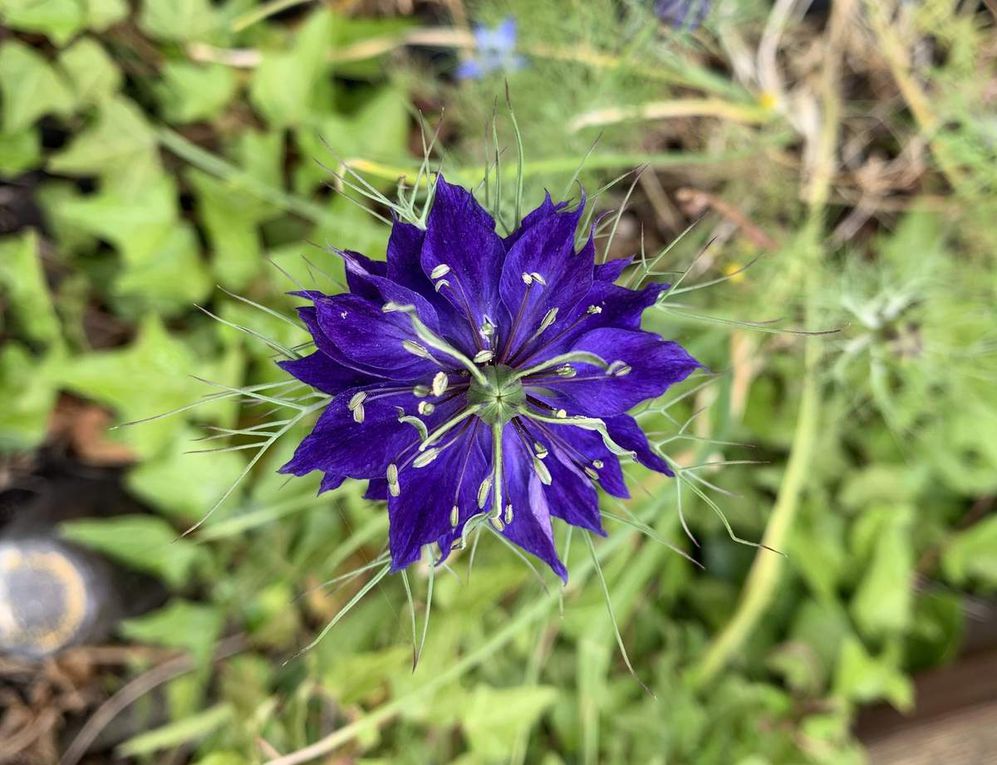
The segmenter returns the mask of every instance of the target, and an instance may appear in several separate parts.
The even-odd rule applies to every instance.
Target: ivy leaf
[[[124,515],[108,518],[74,520],[60,524],[60,534],[65,538],[93,549],[130,568],[155,575],[174,588],[182,587],[189,579],[192,567],[200,555],[200,550],[193,542],[178,537],[178,532],[163,519],[150,515]]]
[[[888,700],[893,706],[902,711],[910,710],[914,702],[912,681],[900,670],[900,645],[896,642],[890,643],[882,655],[877,657],[868,653],[862,643],[856,637],[850,636],[844,639],[841,644],[834,686],[837,694],[849,700],[864,703],[882,699]]]
[[[12,28],[44,34],[58,45],[63,45],[76,34],[85,27],[86,19],[85,6],[78,0],[14,0],[5,0],[3,7],[4,23]]]
[[[157,84],[156,91],[163,105],[164,114],[170,122],[183,124],[215,117],[224,109],[236,92],[238,81],[234,71],[222,65],[201,65],[180,61],[169,61],[163,66],[161,82]]]
[[[64,365],[59,374],[59,381],[64,388],[113,407],[122,421],[138,420],[162,414],[193,402],[205,392],[202,384],[189,377],[200,369],[197,360],[184,343],[168,334],[157,316],[150,314],[141,322],[136,339],[130,346],[88,354]],[[153,456],[174,440],[178,422],[167,417],[131,427],[118,432],[144,456]]]
[[[286,51],[264,51],[262,59],[254,74],[250,90],[250,99],[272,126],[281,127],[302,123],[310,114],[320,76],[329,66],[325,60],[330,44],[332,29],[332,15],[326,10],[315,11],[293,37],[293,42]]]
[[[102,46],[95,39],[85,38],[75,43],[61,54],[59,61],[73,87],[77,101],[87,104],[98,104],[111,97],[120,89],[122,78],[119,70]]]
[[[54,173],[73,175],[91,175],[101,177],[107,187],[113,186],[126,195],[138,192],[162,173],[155,133],[140,110],[131,102],[120,97],[103,102],[96,121],[88,130],[77,136],[67,148],[52,157],[49,163],[49,170]]]
[[[4,133],[14,133],[29,127],[43,114],[58,114],[65,115],[71,113],[75,104],[72,91],[58,72],[38,53],[31,48],[15,40],[8,40],[0,45],[0,91],[3,97],[3,111],[2,124]]]
[[[220,25],[220,17],[208,0],[144,0],[138,23],[141,29],[151,37],[161,40],[181,42],[203,40],[209,37]]]
[[[540,686],[497,689],[480,684],[470,695],[461,717],[461,721],[471,749],[484,761],[500,760],[508,755],[509,743],[535,723],[547,708],[551,706],[557,698],[557,691],[554,687]]]
[[[61,330],[41,265],[38,250],[38,236],[32,229],[19,236],[0,240],[0,285],[19,328],[26,338],[48,345],[59,343],[61,336]]]
[[[997,516],[992,515],[969,528],[955,535],[945,547],[941,559],[943,571],[953,583],[962,585],[975,580],[990,591],[997,590]]]
[[[0,175],[14,176],[39,165],[41,161],[41,149],[39,132],[31,128],[26,128],[20,131],[11,133],[0,132]]]
[[[0,398],[3,402],[0,412],[0,451],[26,450],[35,447],[45,439],[49,415],[55,404],[58,392],[53,373],[60,363],[61,354],[51,353],[40,362],[22,346],[9,340],[0,349]]]

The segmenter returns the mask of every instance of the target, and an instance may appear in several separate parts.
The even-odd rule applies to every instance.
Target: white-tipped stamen
[[[528,286],[531,286],[533,282],[533,276],[530,274],[525,272],[521,274],[522,281]]]
[[[434,280],[439,279],[451,272],[450,266],[446,264],[439,264],[430,271],[430,278]]]
[[[505,508],[504,519],[507,525],[512,523],[513,519],[513,508],[512,504],[507,504]]]
[[[352,414],[353,418],[356,423],[361,424],[364,422],[365,416],[365,407],[361,404],[352,409]]]
[[[554,307],[547,312],[541,322],[537,331],[537,335],[543,332],[547,329],[555,322],[558,311],[558,307]]]
[[[589,305],[586,310],[586,313],[591,315],[596,314],[602,314],[602,308],[597,305]]]
[[[452,528],[456,528],[459,523],[459,507],[456,505],[454,505],[451,510],[450,519],[450,523]]]
[[[590,467],[585,466],[584,471],[589,478],[593,480],[599,480],[599,475],[595,470]]]
[[[495,331],[495,325],[486,314],[483,318],[483,322],[480,328],[480,334],[484,337],[489,338],[493,336]]]
[[[632,370],[632,366],[624,364],[614,372],[614,376],[619,377],[625,376],[629,374]]]
[[[588,364],[606,370],[610,364],[596,354],[586,351],[573,351],[559,355],[530,367],[518,370],[512,379],[522,379],[546,370],[555,368],[568,362],[574,362]]]
[[[479,509],[483,509],[487,503],[491,488],[493,478],[489,475],[480,484],[477,494],[477,502]]]
[[[494,516],[490,516],[489,519],[494,528],[500,532],[504,530],[505,525],[500,517]]]
[[[482,364],[486,363],[490,361],[494,358],[495,354],[493,351],[486,349],[481,351],[480,351],[473,357],[473,361],[478,364]]]
[[[555,369],[555,373],[559,376],[569,378],[576,376],[577,372],[574,367],[569,364],[565,364]]]
[[[422,358],[431,359],[432,357],[427,348],[414,341],[408,340],[403,340],[402,345],[405,350],[414,355]]]
[[[449,383],[449,379],[446,372],[440,371],[434,377],[432,384],[432,392],[434,396],[438,397],[443,395],[447,388]]]
[[[546,447],[542,444],[536,441],[533,446],[536,457],[542,460],[546,458],[549,453]]]
[[[419,414],[426,416],[432,414],[435,409],[434,405],[426,401],[420,401],[417,407]]]
[[[417,468],[421,468],[426,466],[433,462],[440,454],[440,450],[436,448],[430,448],[417,456],[412,463],[413,467]]]
[[[416,428],[419,432],[421,438],[424,442],[429,436],[428,429],[425,423],[417,417],[406,415],[404,414],[403,410],[399,410],[398,422],[408,424]]]
[[[348,408],[351,412],[363,404],[367,397],[367,393],[364,391],[360,391],[352,396],[348,404]]]
[[[533,466],[535,471],[540,479],[541,483],[545,485],[552,485],[552,477],[546,465],[538,458],[533,458]]]
[[[415,385],[412,390],[413,395],[418,398],[424,398],[431,394],[431,388],[427,386],[423,385]]]
[[[450,282],[445,279],[439,279],[435,284],[435,290],[438,294],[444,287],[450,287]]]
[[[541,274],[537,272],[532,272],[529,274],[533,280],[543,286],[547,285],[545,278]]]
[[[400,485],[398,479],[398,469],[396,464],[392,463],[388,465],[386,472],[386,477],[388,484],[389,492],[391,496],[396,497],[400,496]]]
[[[558,419],[564,419],[568,416],[566,410],[562,409],[559,409],[555,411],[554,416]]]
[[[596,459],[597,460],[593,460],[592,465],[595,469],[600,470],[604,467],[604,463],[602,460]]]

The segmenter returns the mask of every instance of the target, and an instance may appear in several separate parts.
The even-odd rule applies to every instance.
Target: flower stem
[[[494,471],[493,494],[493,508],[492,513],[494,518],[501,518],[503,498],[502,492],[503,474],[503,453],[502,446],[504,423],[494,423],[492,427],[493,455]]]

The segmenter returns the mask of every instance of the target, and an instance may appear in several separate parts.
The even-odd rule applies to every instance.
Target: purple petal
[[[435,308],[426,298],[417,291],[401,285],[386,276],[386,264],[372,261],[358,253],[347,251],[338,252],[344,260],[348,283],[352,292],[382,306],[389,302],[400,306],[409,305],[414,306],[418,316],[432,331],[439,332],[439,322]],[[373,264],[378,267],[372,272],[368,266]]]
[[[388,497],[389,523],[389,541],[393,570],[399,570],[418,560],[422,546],[438,542],[444,559],[449,554],[452,541],[459,537],[464,524],[471,516],[479,512],[477,505],[477,491],[488,470],[488,465],[478,437],[487,430],[476,420],[469,420],[468,428],[459,435],[457,442],[445,450],[430,464],[420,468],[411,467],[403,468],[399,474],[399,495]],[[452,524],[452,508],[456,505],[458,509],[457,525]]]
[[[617,445],[633,452],[638,462],[648,468],[671,476],[675,474],[664,459],[653,450],[646,436],[634,418],[626,414],[604,418],[604,422],[610,436]]]
[[[511,541],[548,564],[563,581],[567,582],[567,570],[559,558],[555,547],[550,519],[550,511],[544,491],[544,487],[532,466],[532,455],[523,443],[513,426],[509,423],[503,431],[503,505],[512,504],[512,522],[506,522],[501,533]]]
[[[596,471],[600,485],[607,493],[624,499],[630,497],[619,461],[604,443],[601,435],[594,431],[571,425],[551,425],[522,418],[520,422],[530,437],[543,445],[562,462],[572,465],[583,474],[586,467]],[[550,462],[549,456],[546,465]]]
[[[500,290],[503,303],[512,320],[512,327],[500,326],[500,337],[504,348],[514,351],[537,333],[548,312],[556,310],[558,316],[564,318],[588,292],[591,286],[595,250],[591,236],[582,251],[576,254],[574,246],[575,232],[584,208],[583,200],[574,211],[557,213],[528,228],[509,250],[502,272]],[[556,322],[546,329],[547,333],[554,332],[558,326]]]
[[[519,227],[503,240],[507,251],[529,230],[536,225],[544,225],[560,211],[567,206],[567,202],[553,203],[550,193],[546,193],[544,201],[536,208],[528,213],[521,222]]]
[[[623,272],[632,262],[633,258],[620,258],[596,265],[594,271],[594,278],[598,281],[615,282]]]
[[[381,306],[355,295],[344,294],[326,298],[316,302],[317,324],[328,343],[319,348],[342,363],[360,371],[398,381],[406,381],[429,378],[440,368],[431,360],[414,355],[405,349],[403,341],[418,342],[409,318],[401,312],[384,313]]]
[[[539,388],[539,395],[549,399],[569,413],[601,417],[623,413],[642,401],[660,396],[672,385],[683,380],[701,365],[678,344],[663,340],[658,336],[648,332],[608,328],[600,328],[587,333],[578,339],[572,349],[596,354],[609,364],[616,362],[629,366],[630,372],[621,376],[609,374],[597,366],[579,362],[571,363],[576,371],[576,377],[561,377],[544,372],[523,382]]]
[[[427,275],[445,269],[450,269],[436,283],[447,282],[438,291],[454,308],[476,336],[486,316],[495,324],[499,324],[501,306],[498,291],[498,286],[505,254],[502,241],[494,229],[494,221],[467,190],[447,183],[441,175],[437,182],[434,202],[428,219],[426,235],[421,256],[422,268]]]
[[[372,378],[351,368],[340,365],[320,350],[300,359],[277,361],[278,365],[294,377],[308,385],[324,393],[335,395],[348,388],[361,386],[373,382]]]
[[[386,479],[369,479],[367,489],[363,496],[365,499],[377,501],[386,501],[389,496],[388,483]]]
[[[280,472],[302,476],[318,469],[326,473],[321,490],[337,487],[345,478],[384,479],[388,465],[398,459],[401,453],[420,441],[419,432],[411,425],[399,422],[399,411],[415,416],[418,399],[409,391],[394,392],[392,386],[382,384],[361,389],[367,394],[361,423],[348,406],[360,389],[348,389],[337,395],[327,406],[310,434],[301,442],[290,461],[281,468]],[[430,431],[464,406],[464,396],[459,396],[444,404],[438,405],[432,415],[421,417]]]

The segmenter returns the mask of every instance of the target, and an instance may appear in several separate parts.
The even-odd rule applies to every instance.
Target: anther
[[[440,278],[448,274],[451,270],[450,266],[446,264],[440,264],[433,268],[430,274],[431,279],[435,280]]]
[[[513,517],[513,507],[511,504],[507,504],[505,508],[504,519],[507,525],[512,523]]]
[[[537,330],[538,334],[543,332],[555,322],[558,311],[558,307],[554,307],[546,313]]]
[[[558,376],[569,378],[576,376],[577,373],[574,367],[573,368],[570,364],[566,364],[556,368],[555,371]]]
[[[495,355],[493,351],[487,349],[478,352],[473,358],[473,362],[480,364],[487,363],[493,359]]]
[[[488,476],[480,484],[477,494],[477,502],[479,509],[484,509],[492,484],[492,477]]]
[[[398,479],[398,469],[396,464],[392,463],[388,465],[386,472],[386,477],[388,484],[389,492],[391,496],[396,497],[400,496],[400,487]]]
[[[432,384],[432,391],[433,395],[439,397],[446,391],[449,381],[447,374],[441,370],[434,377]]]
[[[602,308],[597,305],[589,305],[586,310],[586,313],[591,315],[594,314],[602,314]]]
[[[416,468],[421,468],[426,466],[433,462],[440,454],[440,450],[436,448],[430,448],[416,457],[412,464]]]
[[[424,416],[427,416],[433,413],[435,406],[427,401],[420,401],[417,407],[418,413]]]
[[[452,528],[456,528],[459,523],[459,508],[457,505],[453,505],[450,515],[450,523]]]
[[[417,342],[409,340],[403,340],[402,345],[405,350],[414,355],[423,358],[430,359],[432,357],[427,348]]]

